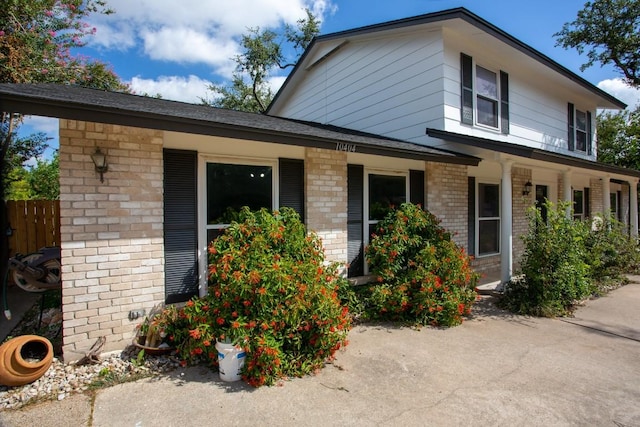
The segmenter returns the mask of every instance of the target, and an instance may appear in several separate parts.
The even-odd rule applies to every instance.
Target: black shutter
[[[590,111],[587,111],[587,153],[588,155],[592,155],[592,116]]]
[[[279,159],[279,203],[281,207],[289,207],[294,209],[300,216],[303,223],[305,219],[304,203],[304,161],[295,159]]]
[[[420,170],[410,170],[409,180],[410,190],[409,201],[414,204],[419,205],[424,209],[425,207],[424,201],[425,191],[425,172]]]
[[[164,158],[164,235],[165,257],[165,303],[172,303],[185,301],[198,294],[198,290],[197,211],[197,155],[196,151],[175,150],[165,149],[163,154]]]
[[[575,151],[575,129],[574,108],[574,104],[568,102],[568,113],[567,117],[568,123],[568,147],[569,151]]]
[[[473,113],[473,71],[472,58],[461,52],[461,121],[465,124],[473,125],[474,120]]]
[[[501,117],[501,134],[509,134],[509,90],[508,73],[500,70],[500,87]]]
[[[364,199],[363,201],[364,170],[362,165],[348,165],[348,215],[347,219],[348,249],[348,277],[354,277],[364,275],[364,259],[363,216],[364,212],[363,207]]]
[[[468,177],[468,246],[467,251],[468,255],[475,256],[475,228],[476,220],[475,213],[476,215],[475,202],[475,177]]]
[[[585,218],[587,218],[591,216],[590,205],[590,188],[584,188],[584,194],[583,192],[584,202],[584,214]]]

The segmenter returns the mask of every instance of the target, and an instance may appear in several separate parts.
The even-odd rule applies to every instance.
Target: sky
[[[304,9],[309,8],[322,21],[320,34],[325,34],[457,7],[464,7],[633,107],[640,103],[640,91],[632,89],[624,84],[619,73],[612,67],[600,67],[599,63],[581,72],[580,67],[587,59],[573,50],[565,50],[556,46],[553,34],[561,30],[564,23],[574,21],[578,11],[583,8],[585,0],[314,0],[237,0],[231,1],[209,0],[107,0],[107,4],[115,13],[108,15],[94,15],[88,22],[98,31],[80,53],[113,65],[112,70],[138,94],[159,95],[166,99],[196,103],[212,94],[206,89],[210,83],[223,84],[230,80],[235,64],[231,59],[239,53],[239,39],[250,28],[272,29],[278,32],[284,24],[296,25],[297,20],[305,16]],[[51,146],[57,148],[57,120],[42,118],[30,118],[22,132],[43,131],[52,137]],[[285,71],[270,80],[275,92],[287,76]]]

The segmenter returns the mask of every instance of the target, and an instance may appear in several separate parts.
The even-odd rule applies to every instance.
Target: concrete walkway
[[[376,326],[357,326],[350,333],[350,346],[317,375],[285,382],[281,387],[253,389],[242,383],[223,383],[215,373],[199,367],[178,370],[166,377],[144,380],[100,390],[95,397],[76,395],[61,401],[29,406],[23,410],[0,413],[0,426],[199,426],[203,425],[330,426],[423,426],[427,425],[522,426],[594,425],[603,426],[640,426],[640,284],[634,283],[614,291],[605,297],[589,301],[570,319],[542,319],[511,315],[495,308],[487,297],[475,307],[473,318],[459,327],[444,330],[426,329],[421,330]]]

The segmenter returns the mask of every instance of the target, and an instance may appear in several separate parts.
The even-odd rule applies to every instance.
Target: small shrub
[[[529,227],[527,234],[522,237],[526,247],[521,262],[521,270],[523,277],[507,284],[501,305],[517,313],[548,317],[563,315],[567,314],[576,301],[588,297],[593,291],[588,262],[589,256],[586,246],[586,241],[589,231],[585,222],[573,220],[566,215],[567,203],[554,204],[547,201],[547,222],[543,220],[539,210],[532,206],[528,211]]]
[[[348,295],[346,280],[339,276],[336,265],[326,263],[320,240],[313,232],[308,234],[295,210],[287,208],[273,213],[263,210],[254,213],[245,208],[240,213],[240,222],[233,223],[209,247],[209,291],[206,297],[189,301],[184,308],[174,313],[175,320],[167,332],[173,339],[186,363],[204,360],[216,365],[217,354],[214,348],[216,340],[234,343],[241,346],[247,353],[242,375],[249,384],[256,386],[272,384],[280,378],[307,374],[320,368],[345,343],[350,324],[349,309],[340,302],[339,295]]]
[[[451,240],[450,234],[443,229],[435,216],[416,205],[404,202],[398,209],[391,212],[377,226],[366,252],[371,272],[376,275],[378,284],[370,286],[364,297],[366,316],[372,319],[402,321],[423,325],[452,326],[460,324],[464,316],[469,314],[476,297],[475,286],[479,276],[471,269],[469,256]]]

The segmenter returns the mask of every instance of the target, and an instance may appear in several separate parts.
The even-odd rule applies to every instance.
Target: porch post
[[[563,185],[564,201],[568,203],[568,205],[565,211],[567,218],[570,218],[572,214],[572,209],[573,205],[572,203],[573,197],[572,193],[571,176],[571,169],[566,169],[568,170],[563,171]]]
[[[607,175],[602,178],[603,184],[602,189],[603,187],[603,215],[607,218],[609,218],[611,213],[610,192],[610,179],[608,175]]]
[[[501,227],[501,284],[503,285],[510,281],[512,274],[512,240],[513,236],[512,227],[512,207],[513,203],[512,196],[512,169],[513,161],[506,160],[501,162],[502,170],[502,179],[501,194],[502,204]]]
[[[638,236],[638,196],[637,194],[638,180],[629,180],[630,202],[630,236],[637,238]]]

